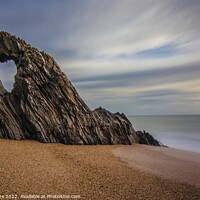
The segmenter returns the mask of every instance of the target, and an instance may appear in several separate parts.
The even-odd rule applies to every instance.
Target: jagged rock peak
[[[135,131],[130,122],[123,113],[112,113],[103,108],[99,108],[92,111],[83,101],[71,83],[55,61],[51,56],[32,47],[24,41],[6,32],[0,32],[0,62],[6,62],[11,59],[16,63],[17,72],[15,76],[15,82],[11,92],[7,92],[0,81],[0,138],[19,139],[33,139],[42,142],[58,142],[66,144],[132,144],[139,141],[139,137],[136,135]]]

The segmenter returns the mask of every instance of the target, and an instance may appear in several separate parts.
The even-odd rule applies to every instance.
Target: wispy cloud
[[[82,82],[86,82],[88,83],[88,87],[96,87],[94,88],[100,87],[104,87],[108,86],[115,87],[128,86],[132,85],[132,87],[137,87],[154,84],[168,83],[183,82],[186,80],[190,80],[199,79],[200,71],[200,64],[194,64],[196,65],[186,66],[178,66],[167,68],[152,69],[140,71],[114,74],[114,73],[110,75],[103,75],[90,77],[75,79],[71,79],[75,83],[80,83],[80,86],[87,87],[87,85],[81,85]],[[92,82],[92,84],[89,83]]]
[[[19,36],[36,47],[52,55],[75,85],[83,97],[91,107],[102,105],[113,111],[118,110],[133,114],[158,113],[180,113],[180,107],[182,107],[184,113],[200,113],[199,97],[197,93],[200,89],[198,80],[200,73],[200,63],[199,59],[200,51],[200,26],[199,22],[200,16],[200,1],[196,0],[162,0],[158,1],[152,0],[145,0],[141,1],[137,0],[104,0],[100,1],[88,0],[61,0],[57,1],[51,0],[28,0],[8,1],[2,0],[0,3],[0,28]],[[0,77],[4,82],[9,82],[13,80],[14,71],[8,74],[8,68],[1,64],[0,67]],[[169,95],[169,91],[179,91],[177,94]],[[181,86],[188,88],[183,91],[180,98]],[[159,97],[159,93],[155,94],[155,90],[162,91]],[[141,96],[143,91],[145,96]],[[149,96],[154,93],[154,97]]]

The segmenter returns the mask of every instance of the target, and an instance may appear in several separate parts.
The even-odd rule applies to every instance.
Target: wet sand
[[[195,199],[200,199],[200,187],[194,186],[160,177],[151,173],[142,171],[129,165],[125,162],[121,161],[122,157],[118,157],[114,156],[113,151],[121,151],[121,148],[131,148],[134,146],[98,146],[70,146],[59,144],[45,144],[34,141],[22,141],[0,140],[0,195],[13,194],[17,194],[20,200],[20,195],[29,195],[33,194],[42,195],[65,195],[72,198],[76,197],[67,195],[77,195],[78,199],[111,199],[115,200],[122,199],[139,200],[137,199],[151,200],[158,199],[156,200]]]
[[[118,156],[121,160],[126,162],[135,169],[138,169],[142,171],[147,171],[156,175],[169,179],[198,186],[200,189],[200,153],[191,152],[172,148],[156,147],[149,146],[143,145],[133,145],[131,146],[121,147],[113,150],[114,155]]]

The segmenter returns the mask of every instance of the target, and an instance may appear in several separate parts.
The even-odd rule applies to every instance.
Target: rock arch
[[[0,32],[0,62],[5,62],[12,59],[16,64],[17,70],[14,87],[11,93],[4,93],[2,88],[0,99],[0,138],[23,139],[35,139],[44,142],[59,142],[67,144],[131,144],[137,142],[137,137],[131,124],[123,114],[113,114],[106,110],[101,108],[91,111],[81,98],[69,80],[59,67],[52,57],[43,52],[39,51],[20,39],[6,32]]]

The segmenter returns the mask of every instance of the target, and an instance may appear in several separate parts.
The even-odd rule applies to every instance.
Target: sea
[[[144,130],[150,133],[153,137],[169,147],[185,150],[196,152],[200,153],[200,115],[159,115],[154,116],[130,116],[128,117],[129,119],[132,123],[135,130]]]

